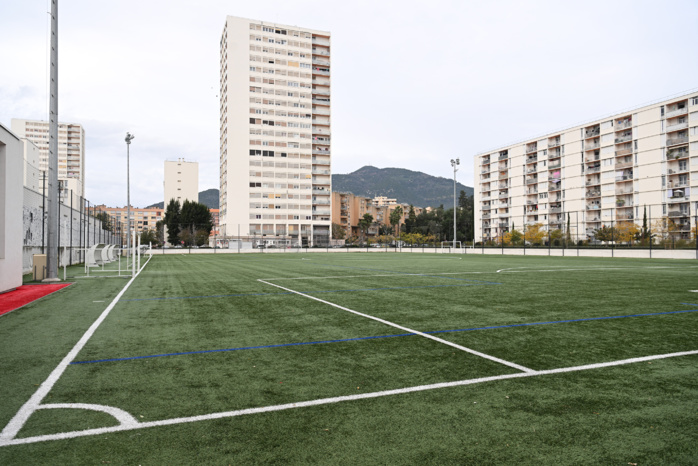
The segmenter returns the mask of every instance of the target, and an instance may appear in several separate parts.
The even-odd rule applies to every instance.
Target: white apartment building
[[[73,123],[59,123],[58,134],[58,178],[61,190],[60,197],[67,198],[70,192],[75,196],[85,196],[85,133],[81,125]],[[25,138],[39,148],[39,170],[46,173],[48,169],[49,139],[49,123],[44,121],[17,119],[11,119],[11,130],[21,138]]]
[[[198,195],[199,189],[198,182],[199,178],[198,173],[198,162],[188,162],[181,158],[175,161],[164,161],[164,203],[165,209],[172,198],[180,202],[181,206],[185,200],[198,202]]]
[[[513,227],[522,232],[524,225],[542,224],[546,230],[565,229],[569,221],[571,237],[584,240],[603,226],[612,226],[620,222],[633,222],[641,227],[646,208],[651,219],[664,219],[672,224],[673,233],[677,238],[690,239],[698,205],[698,92],[653,104],[477,155],[475,159],[475,240],[497,240]]]
[[[326,32],[228,16],[220,42],[220,218],[222,235],[254,238],[264,235],[271,239],[285,239],[292,244],[327,244],[331,231],[330,70],[330,33]]]

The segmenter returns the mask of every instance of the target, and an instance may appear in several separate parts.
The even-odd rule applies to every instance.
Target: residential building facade
[[[370,226],[367,232],[368,236],[374,236],[378,234],[380,226],[385,226],[390,228],[394,228],[390,222],[390,215],[398,206],[402,208],[403,213],[400,221],[400,225],[404,225],[409,216],[410,204],[400,204],[394,199],[389,199],[393,202],[385,202],[385,197],[378,197],[373,199],[361,196],[357,196],[351,193],[336,192],[332,192],[332,223],[338,225],[344,230],[346,238],[360,235],[359,222],[365,214],[370,214],[373,219],[373,225]],[[418,207],[414,207],[415,215],[419,215],[424,210]]]
[[[68,198],[71,192],[73,196],[85,196],[85,133],[83,128],[80,124],[70,123],[59,123],[58,134],[58,176],[61,198]],[[48,166],[49,144],[49,122],[36,120],[11,119],[11,128],[14,133],[21,138],[25,138],[36,146],[39,151],[39,169],[47,174]]]
[[[199,178],[198,173],[198,162],[188,162],[181,158],[175,161],[164,161],[164,204],[166,208],[171,199],[178,200],[181,206],[186,200],[198,202],[199,189],[198,182]]]
[[[631,222],[640,227],[648,210],[650,219],[662,220],[666,229],[669,222],[675,238],[690,239],[698,204],[698,92],[653,104],[480,154],[475,157],[475,240],[496,241],[513,228],[522,231],[527,225],[542,224],[546,231],[567,230],[575,240],[590,239],[600,228]]]
[[[228,16],[223,31],[220,44],[220,211],[221,235],[226,236],[289,238],[291,244],[328,244],[331,230],[331,212],[330,33],[293,26],[287,26]]]
[[[157,221],[163,220],[164,214],[164,209],[158,208],[136,208],[132,206],[130,210],[131,216],[131,224],[138,234],[147,230],[155,230]],[[120,230],[125,232],[127,223],[127,207],[108,207],[104,205],[98,205],[89,208],[95,211],[107,213],[113,222],[119,222],[121,226]]]

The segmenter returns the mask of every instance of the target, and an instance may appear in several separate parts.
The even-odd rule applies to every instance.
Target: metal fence
[[[95,244],[121,244],[121,235],[122,225],[114,218],[93,206],[84,197],[76,195],[72,190],[60,189],[59,196],[58,267],[76,264],[84,262],[86,249]],[[45,172],[30,164],[25,162],[25,185],[23,193],[23,268],[25,272],[32,270],[34,254],[45,254],[47,245],[47,198],[46,193],[47,177]]]
[[[524,215],[502,214],[490,214],[489,218],[482,218],[482,239],[476,242],[476,246],[483,248],[491,247],[540,248],[617,248],[698,249],[698,214],[691,215],[687,198],[684,203],[635,206],[617,203],[614,210],[597,204],[589,204],[584,211],[565,211],[561,208],[553,208],[539,214],[535,211],[526,210]],[[540,221],[523,219],[539,216]],[[523,209],[531,209],[527,205]],[[515,219],[510,223],[509,218]],[[517,225],[517,218],[521,223]]]

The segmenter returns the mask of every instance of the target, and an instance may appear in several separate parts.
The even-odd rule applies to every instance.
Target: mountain
[[[219,209],[219,190],[214,188],[199,192],[199,203],[206,205],[210,209]],[[164,202],[161,202],[147,206],[146,208],[164,208]]]
[[[385,196],[389,198],[396,198],[399,203],[405,203],[420,207],[437,207],[442,204],[447,208],[453,204],[453,180],[441,177],[436,177],[420,172],[397,168],[387,168],[381,169],[370,166],[365,166],[352,173],[332,175],[332,190],[336,192],[350,192],[356,195],[368,197]],[[473,195],[473,188],[457,182],[457,196],[463,189],[469,197]]]

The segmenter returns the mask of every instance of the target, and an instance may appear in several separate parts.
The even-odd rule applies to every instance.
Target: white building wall
[[[0,293],[9,291],[22,285],[22,223],[23,175],[23,150],[21,140],[0,124]]]
[[[578,237],[612,222],[625,221],[639,222],[643,205],[653,206],[652,216],[670,218],[681,228],[680,237],[688,240],[691,234],[687,227],[694,225],[698,198],[698,93],[687,95],[612,116],[478,155],[475,159],[475,240],[499,238],[514,226],[520,231],[524,224],[542,223],[548,231],[563,227],[567,213],[575,213],[579,227]],[[555,160],[553,154],[559,149],[550,144],[558,138],[561,157]],[[499,160],[506,153],[506,161]]]
[[[199,177],[198,166],[198,162],[188,162],[183,159],[179,159],[176,161],[164,161],[164,204],[166,209],[168,203],[173,199],[179,201],[180,205],[186,200],[198,202],[199,185],[198,184]]]

